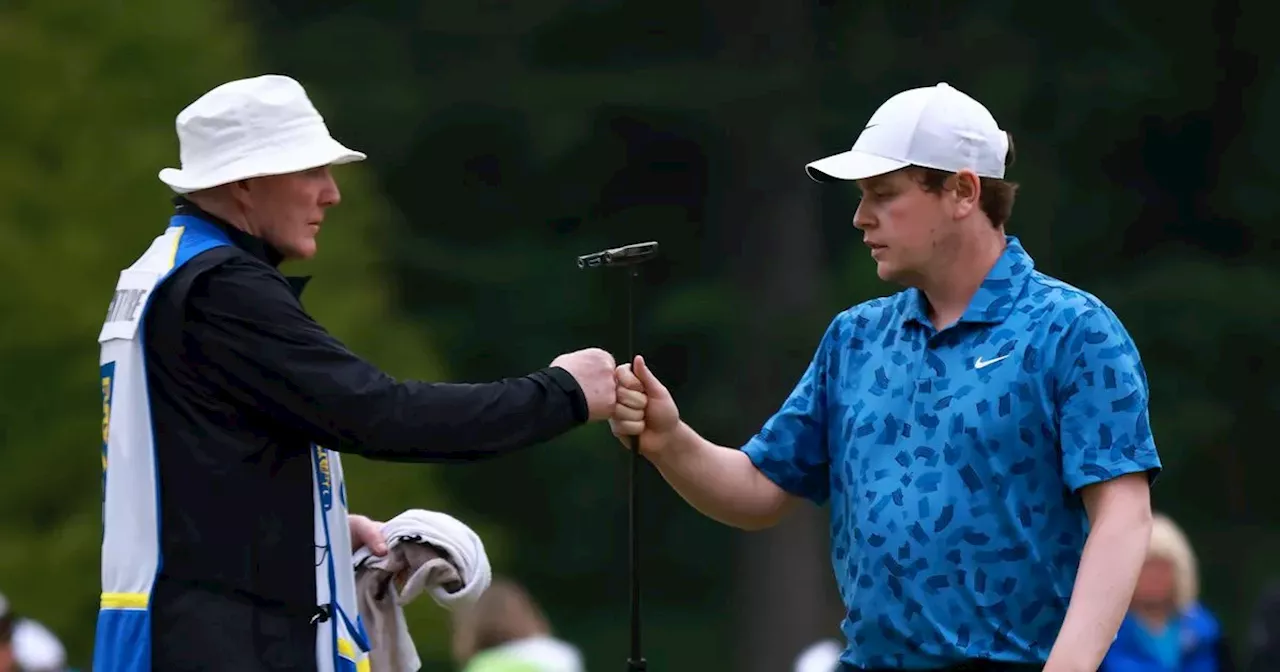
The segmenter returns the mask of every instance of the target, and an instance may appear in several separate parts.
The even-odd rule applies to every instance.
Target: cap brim
[[[329,165],[337,165],[361,161],[367,158],[365,154],[348,148],[336,141],[331,140],[303,151],[284,152],[270,157],[252,156],[229,164],[218,170],[200,173],[188,170],[169,168],[162,169],[158,174],[159,179],[177,193],[183,194],[210,188],[246,179],[299,172]]]
[[[859,180],[889,173],[910,166],[908,162],[886,158],[853,150],[851,150],[815,161],[806,165],[806,171],[810,178],[818,182]]]

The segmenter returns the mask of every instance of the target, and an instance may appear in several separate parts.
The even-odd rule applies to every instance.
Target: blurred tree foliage
[[[0,242],[7,260],[0,268],[0,313],[5,317],[0,337],[1,454],[6,466],[0,474],[0,589],[17,609],[49,625],[64,638],[76,663],[89,661],[98,600],[101,474],[91,449],[100,434],[99,392],[95,388],[96,338],[118,271],[128,265],[167,224],[172,194],[156,179],[156,171],[179,160],[172,121],[180,109],[208,89],[229,79],[256,74],[251,36],[231,20],[220,2],[140,0],[128,3],[79,1],[6,3],[0,12],[0,81],[6,92],[0,115],[7,146],[0,160]],[[392,216],[361,166],[339,169],[346,202],[330,215],[317,261],[290,271],[317,275],[306,301],[319,320],[352,346],[398,375],[438,378],[440,373],[428,333],[400,317],[380,255]],[[394,516],[401,501],[432,508],[449,508],[429,469],[379,465],[350,458],[352,504],[376,516]],[[409,612],[420,635],[419,642],[428,650],[444,650],[443,623],[438,609],[424,608]],[[500,530],[483,530],[500,558]]]

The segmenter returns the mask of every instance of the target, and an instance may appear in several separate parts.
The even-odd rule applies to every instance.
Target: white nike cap
[[[935,86],[908,90],[894,95],[876,110],[850,150],[809,163],[805,170],[814,181],[855,180],[873,177],[911,166],[917,166],[953,172],[968,168],[981,177],[1003,179],[1010,140],[986,107],[969,96],[945,83],[940,83]]]

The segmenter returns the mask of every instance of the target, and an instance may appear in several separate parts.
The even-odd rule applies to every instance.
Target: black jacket
[[[310,443],[379,460],[414,462],[468,461],[498,455],[550,439],[587,421],[587,403],[576,381],[562,368],[546,368],[529,375],[485,384],[443,384],[396,380],[348,350],[306,314],[298,299],[305,280],[287,278],[277,269],[281,256],[265,244],[178,198],[179,211],[206,219],[225,229],[235,245],[208,250],[179,269],[156,290],[144,324],[145,351],[158,459],[162,565],[152,600],[154,670],[310,670],[315,666],[314,546]]]

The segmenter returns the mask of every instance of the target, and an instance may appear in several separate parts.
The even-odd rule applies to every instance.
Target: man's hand
[[[348,519],[353,552],[366,545],[375,556],[385,556],[388,551],[386,540],[382,532],[382,523],[374,521],[365,516],[356,514],[349,514]]]
[[[678,409],[670,393],[648,368],[641,356],[635,356],[634,365],[621,365],[616,368],[616,384],[617,406],[610,420],[611,431],[629,448],[629,436],[639,436],[641,453],[652,455],[659,453],[669,445],[681,423]]]
[[[614,370],[616,363],[614,357],[609,353],[599,348],[590,348],[560,355],[552,362],[551,366],[563,368],[571,374],[583,391],[588,405],[589,421],[596,421],[608,418],[613,414],[616,401],[616,384]]]

